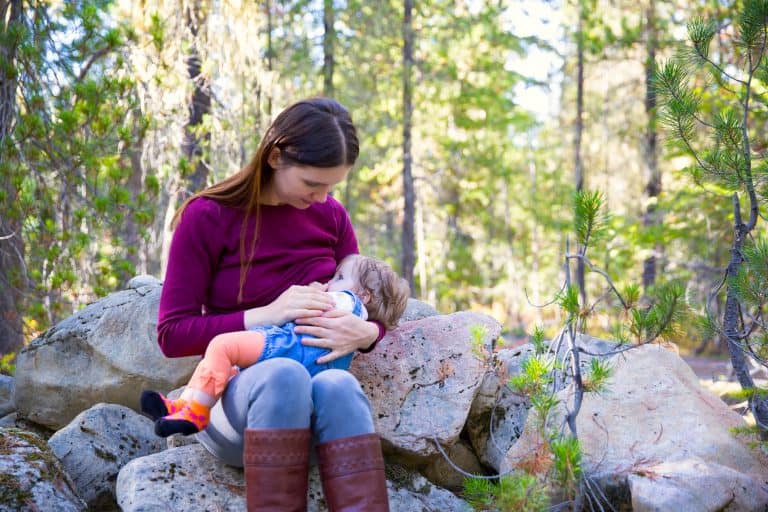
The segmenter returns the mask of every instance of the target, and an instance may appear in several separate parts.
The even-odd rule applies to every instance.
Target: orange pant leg
[[[202,391],[217,399],[220,397],[229,379],[238,372],[232,366],[247,367],[257,362],[264,349],[265,338],[262,333],[253,331],[239,331],[217,335],[209,344],[204,357],[195,370],[188,384],[190,388]]]

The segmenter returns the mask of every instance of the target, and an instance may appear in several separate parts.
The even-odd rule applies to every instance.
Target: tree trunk
[[[184,139],[182,145],[182,153],[190,164],[194,166],[193,170],[186,178],[187,189],[184,198],[204,188],[207,182],[208,174],[208,168],[203,159],[204,153],[204,146],[210,142],[210,132],[199,133],[199,128],[203,121],[203,117],[210,113],[211,105],[210,85],[207,78],[201,74],[201,67],[199,31],[204,24],[204,18],[199,0],[197,0],[187,7],[187,27],[192,35],[187,63],[187,68],[189,77],[193,84],[193,93],[189,109],[190,115],[184,131]]]
[[[121,236],[122,241],[126,250],[126,258],[133,266],[132,274],[143,274],[147,273],[146,261],[143,261],[141,248],[143,244],[138,223],[130,214],[125,220]],[[141,160],[141,149],[143,142],[143,136],[139,134],[137,129],[134,129],[131,143],[125,150],[131,164],[131,173],[127,185],[128,190],[133,204],[138,206],[139,197],[143,189],[143,168]],[[125,275],[122,279],[131,279],[132,275]]]
[[[662,188],[662,177],[658,167],[657,137],[655,113],[656,107],[656,97],[652,82],[654,71],[656,52],[658,43],[656,29],[655,0],[649,0],[646,10],[646,23],[645,27],[647,55],[645,65],[646,90],[645,95],[645,110],[647,118],[647,124],[643,149],[643,153],[646,175],[645,198],[646,205],[643,217],[643,225],[646,230],[661,225],[660,213],[657,202]],[[657,257],[663,249],[662,245],[656,242],[651,255],[644,260],[642,282],[646,294],[655,281],[657,270]]]
[[[583,184],[584,180],[583,171],[582,148],[582,138],[584,126],[583,117],[584,71],[584,24],[586,13],[586,8],[583,0],[579,0],[578,24],[576,37],[577,41],[577,78],[576,111],[574,145],[575,188],[577,193],[583,190]],[[586,307],[587,298],[585,284],[585,273],[584,262],[578,258],[577,263],[576,279],[580,293],[582,306]]]
[[[273,21],[272,16],[272,4],[270,0],[265,0],[265,8],[267,20],[267,45],[266,50],[267,70],[270,75],[273,70],[273,64],[274,50],[272,42]],[[272,114],[272,90],[271,88],[267,91],[266,106],[267,123],[270,122]]]
[[[23,292],[27,287],[24,262],[24,246],[21,229],[21,219],[6,214],[13,211],[13,202],[17,192],[8,177],[0,173],[0,189],[4,192],[0,210],[5,212],[0,218],[0,355],[16,351],[23,345],[22,319],[19,310]],[[16,101],[17,79],[15,73],[9,76],[7,71],[18,69],[15,65],[17,49],[20,41],[11,39],[7,36],[11,28],[21,23],[22,11],[22,0],[12,0],[0,2],[0,27],[3,44],[0,48],[0,56],[5,65],[0,66],[0,155],[0,159],[6,159],[13,142],[11,138],[16,116]]]
[[[728,347],[734,372],[743,390],[755,389],[755,385],[750,373],[740,336],[743,326],[741,320],[741,307],[736,289],[729,284],[727,285],[725,311],[723,322],[723,334]],[[750,230],[742,222],[738,195],[734,193],[734,238],[731,249],[731,257],[727,269],[727,275],[729,279],[735,278],[744,262],[742,254],[745,240],[749,235]],[[748,400],[758,425],[762,426],[763,437],[768,439],[768,399],[754,395]]]
[[[413,64],[413,37],[412,16],[413,0],[405,0],[404,5],[403,36],[403,173],[404,208],[402,235],[402,275],[409,283],[412,296],[415,292],[414,272],[415,260],[415,235],[414,231],[415,215],[415,201],[412,171],[411,137],[412,117],[411,71]]]
[[[327,97],[334,97],[333,77],[334,71],[334,52],[336,35],[334,25],[334,9],[333,0],[324,0],[324,36],[323,40],[324,60],[323,73],[324,83],[324,95]]]

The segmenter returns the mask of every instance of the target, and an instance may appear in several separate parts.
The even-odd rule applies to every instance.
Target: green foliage
[[[553,473],[554,479],[565,492],[568,497],[572,500],[577,495],[579,488],[583,471],[582,466],[582,454],[580,444],[577,438],[573,436],[562,436],[553,440],[550,445],[554,456],[554,464]]]
[[[530,399],[531,407],[536,414],[535,417],[537,431],[545,439],[547,427],[550,418],[550,414],[559,403],[559,399],[553,394],[547,390],[542,390],[532,395]]]
[[[530,340],[534,347],[536,355],[542,355],[549,349],[545,341],[545,333],[542,327],[537,325],[535,328]]]
[[[768,302],[768,240],[763,236],[758,236],[752,241],[747,242],[743,250],[744,263],[736,274],[729,280],[729,284],[745,304],[749,307],[758,309]]]
[[[746,0],[739,11],[737,20],[740,38],[739,43],[749,51],[764,49],[765,41],[766,19],[768,19],[768,2],[765,0]]]
[[[556,302],[560,308],[561,308],[571,317],[576,317],[579,315],[580,311],[579,295],[578,288],[574,285],[569,284],[557,295]]]
[[[608,361],[598,358],[593,358],[590,362],[590,372],[583,377],[583,386],[585,392],[600,393],[607,389],[607,383],[612,374],[612,369]]]
[[[470,331],[472,337],[470,342],[471,346],[471,350],[474,357],[484,363],[490,361],[492,355],[485,346],[485,340],[487,333],[487,327],[481,324],[471,325]]]
[[[744,438],[748,447],[763,455],[768,451],[768,440],[760,439],[761,431],[757,426],[753,425],[747,425],[749,426],[733,427],[728,430],[733,434]]]
[[[688,36],[692,43],[697,54],[703,58],[709,58],[709,47],[711,42],[717,31],[717,25],[711,20],[705,20],[700,17],[694,17],[687,25]]]
[[[696,183],[710,182],[723,191],[731,192],[729,199],[734,211],[730,253],[744,258],[732,258],[726,269],[726,288],[718,284],[713,297],[721,290],[725,291],[726,300],[721,327],[711,315],[708,298],[704,327],[712,333],[747,333],[728,341],[743,345],[740,349],[731,351],[738,372],[745,372],[739,350],[755,355],[765,349],[762,323],[758,320],[765,304],[766,244],[761,240],[751,241],[765,197],[759,197],[766,189],[762,182],[765,176],[764,163],[765,154],[754,150],[766,144],[764,125],[766,118],[765,84],[759,82],[765,78],[765,52],[768,33],[768,2],[764,0],[747,0],[736,5],[732,50],[725,59],[709,57],[708,48],[717,30],[717,24],[696,17],[689,25],[689,36],[696,58],[691,60],[689,68],[675,60],[662,67],[656,74],[662,116],[675,141],[697,162],[691,173]],[[645,329],[643,323],[664,315],[665,304],[675,301],[675,291],[658,303],[659,311],[634,315],[638,320],[638,331]],[[750,406],[762,401],[761,406],[752,410],[765,417],[765,397],[749,396]],[[706,75],[714,80],[710,86],[703,86]],[[738,378],[742,382],[751,378],[743,373]],[[768,422],[766,417],[757,418],[759,424]],[[686,103],[686,98],[697,98]]]
[[[725,394],[725,397],[731,400],[738,401],[745,401],[754,398],[759,398],[763,399],[768,398],[768,389],[752,388],[745,389],[741,389],[729,392]]]
[[[550,373],[553,367],[553,358],[540,355],[536,355],[526,358],[521,365],[521,373],[511,378],[508,384],[512,390],[520,394],[526,395],[532,395],[544,391],[546,387],[551,381]]]
[[[6,374],[4,375],[14,376],[16,367],[15,365],[16,353],[12,352],[4,355],[0,355],[0,374]]]
[[[587,246],[591,241],[600,239],[606,233],[606,229],[608,225],[608,220],[603,211],[603,207],[605,200],[604,195],[598,191],[577,191],[574,196],[574,229],[578,243],[582,246]]]
[[[130,31],[110,16],[111,1],[81,0],[62,4],[34,3],[29,6],[29,23],[21,34],[18,56],[18,121],[11,135],[11,143],[0,148],[0,161],[9,163],[0,167],[0,183],[14,183],[13,193],[0,196],[0,216],[10,220],[11,225],[2,227],[3,233],[19,231],[23,241],[28,281],[20,286],[25,292],[21,308],[28,328],[35,332],[70,313],[77,305],[110,291],[133,275],[136,261],[135,250],[143,229],[153,221],[155,205],[151,204],[157,191],[139,191],[141,183],[133,178],[143,170],[135,166],[130,157],[132,150],[141,153],[142,138],[146,125],[137,101],[135,85],[122,54]]]
[[[655,287],[650,290],[647,297],[649,305],[641,308],[631,308],[631,313],[629,330],[638,344],[652,341],[660,336],[674,336],[685,319],[690,318],[690,311],[686,301],[684,284],[678,281],[672,281]]]
[[[464,483],[464,499],[476,510],[483,510],[501,512],[541,512],[549,509],[550,501],[546,488],[535,476],[525,473],[516,473],[501,477],[497,483],[484,479],[467,479]]]

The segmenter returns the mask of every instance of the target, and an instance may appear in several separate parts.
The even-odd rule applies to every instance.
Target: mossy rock
[[[47,446],[45,440],[33,433],[15,428],[0,428],[0,512],[9,511],[43,510],[70,511],[82,511],[86,509],[85,503],[78,497],[70,480],[59,461]]]

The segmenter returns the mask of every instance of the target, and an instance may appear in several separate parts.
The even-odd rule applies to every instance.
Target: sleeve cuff
[[[387,332],[385,326],[381,322],[374,320],[371,321],[377,325],[379,332],[378,336],[370,346],[364,349],[359,349],[359,352],[364,353],[368,353],[372,351],[376,346],[381,339],[385,336]]]

